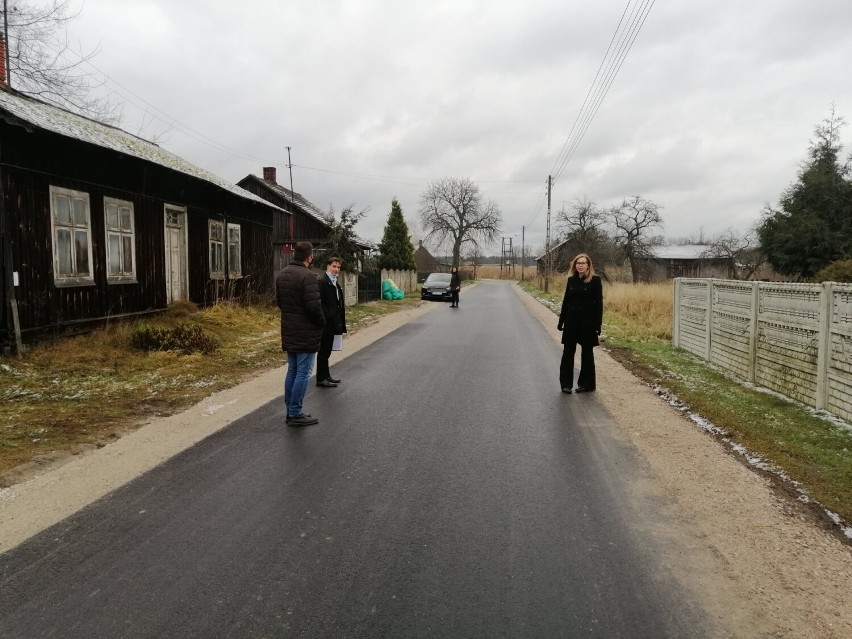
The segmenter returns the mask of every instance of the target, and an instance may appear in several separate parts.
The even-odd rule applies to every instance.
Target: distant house
[[[707,257],[706,252],[708,247],[704,245],[677,245],[673,246],[650,246],[651,253],[649,257],[636,258],[640,280],[646,282],[655,282],[680,277],[729,278],[728,263],[723,259]],[[575,253],[567,241],[563,241],[550,251],[550,256],[546,253],[536,258],[537,269],[540,274],[544,272],[548,256],[552,261],[551,267],[555,273],[566,271]],[[596,270],[602,271],[604,265],[596,264]]]
[[[548,258],[550,261],[550,267],[553,272],[561,273],[567,270],[571,260],[574,256],[569,241],[565,240],[556,245],[548,252],[546,252],[536,258],[537,272],[542,275],[546,270]]]
[[[722,259],[709,257],[706,254],[708,246],[704,245],[674,245],[672,246],[657,246],[651,247],[652,257],[639,259],[639,269],[642,274],[643,281],[652,282],[663,281],[680,277],[703,278],[729,278],[729,266],[727,261]]]
[[[140,317],[166,309],[170,304],[184,299],[205,306],[225,297],[271,293],[274,281],[273,247],[284,240],[276,235],[286,229],[288,212],[152,143],[121,130],[69,112],[11,90],[0,81],[0,323],[0,352],[10,352],[23,342],[44,334],[62,334],[117,318]]]
[[[273,167],[263,167],[263,178],[251,174],[239,181],[237,185],[283,209],[288,213],[287,229],[276,233],[276,237],[280,238],[276,246],[276,268],[281,269],[289,263],[295,243],[299,241],[310,241],[316,248],[320,248],[327,242],[332,229],[326,220],[323,211],[300,194],[284,187],[277,182],[277,169]],[[367,241],[359,240],[358,247],[365,252],[372,249],[373,245]]]
[[[430,273],[445,270],[436,258],[430,253],[421,240],[418,247],[414,252],[414,257],[416,268],[419,273]]]

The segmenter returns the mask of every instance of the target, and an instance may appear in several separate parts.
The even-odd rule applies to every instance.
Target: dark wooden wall
[[[188,228],[189,299],[200,305],[211,304],[225,295],[241,297],[251,294],[270,294],[273,286],[273,227],[282,225],[286,214],[260,202],[252,201],[210,183],[146,161],[39,130],[31,132],[0,120],[0,185],[2,217],[8,233],[1,254],[3,310],[0,314],[0,348],[10,343],[11,320],[9,314],[8,265],[19,274],[19,285],[15,290],[22,334],[26,336],[65,329],[117,316],[145,314],[166,308],[164,213],[166,204],[186,207]],[[50,208],[50,186],[89,193],[94,285],[57,288],[54,284]],[[103,199],[106,195],[134,203],[137,283],[107,284]],[[241,279],[210,281],[208,255],[208,219],[216,219],[241,225]]]

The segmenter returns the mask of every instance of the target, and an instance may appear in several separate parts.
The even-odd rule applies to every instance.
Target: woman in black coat
[[[451,272],[450,290],[451,294],[451,308],[457,308],[459,304],[459,294],[461,282],[457,267],[452,267]]]
[[[581,365],[577,383],[576,392],[593,392],[596,387],[593,347],[598,346],[602,322],[603,308],[601,277],[595,275],[591,259],[587,254],[581,253],[572,260],[558,324],[558,330],[562,331],[563,354],[560,367],[560,385],[564,393],[572,393],[574,360],[577,345],[581,345]]]

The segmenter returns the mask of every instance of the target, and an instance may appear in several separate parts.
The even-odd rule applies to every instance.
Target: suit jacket
[[[595,346],[599,344],[598,336],[601,330],[603,310],[602,285],[600,277],[596,275],[588,282],[575,275],[568,278],[559,319],[559,324],[563,326],[562,344],[573,343]]]
[[[317,278],[319,286],[322,311],[326,321],[325,333],[342,334],[347,333],[345,313],[345,306],[342,288],[337,284],[332,283],[327,274],[324,273]]]

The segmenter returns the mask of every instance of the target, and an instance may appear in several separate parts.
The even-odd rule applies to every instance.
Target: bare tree
[[[556,219],[557,227],[563,232],[566,237],[572,238],[581,244],[594,242],[600,235],[607,221],[604,211],[598,208],[595,203],[585,198],[581,199],[578,198],[572,201],[567,209],[563,207],[557,214]]]
[[[651,232],[663,228],[663,222],[659,212],[662,207],[655,203],[637,195],[623,200],[621,204],[614,207],[610,210],[610,218],[615,229],[615,238],[622,257],[629,261],[634,282],[640,281],[641,277],[639,266],[639,259],[652,257],[651,246],[659,243],[659,239],[652,237]]]
[[[103,85],[103,81],[95,81],[92,72],[86,70],[86,66],[98,53],[97,49],[87,52],[76,52],[72,49],[67,32],[67,25],[80,15],[80,10],[72,11],[71,0],[52,0],[46,5],[24,0],[2,0],[8,26],[9,84],[12,88],[73,112],[110,124],[117,124],[121,118],[120,109],[106,98],[94,97],[95,90]]]
[[[607,234],[606,225],[608,220],[606,212],[587,198],[573,200],[567,209],[563,207],[558,213],[556,219],[557,228],[562,232],[566,245],[565,250],[561,252],[559,263],[555,265],[558,270],[565,270],[571,258],[578,253],[583,252],[592,255],[597,268],[603,273],[605,264],[610,263],[616,259],[612,238]]]
[[[758,269],[765,261],[765,257],[760,249],[756,229],[752,228],[742,234],[730,228],[710,239],[707,249],[703,253],[704,257],[724,260],[728,267],[728,274],[730,278],[747,280],[751,278]]]
[[[466,244],[478,247],[493,242],[498,235],[501,222],[501,212],[494,201],[483,199],[478,186],[468,178],[443,178],[428,185],[426,192],[421,195],[421,220],[428,239],[434,237],[438,242],[449,241],[452,246],[452,264],[457,267],[462,249]]]

